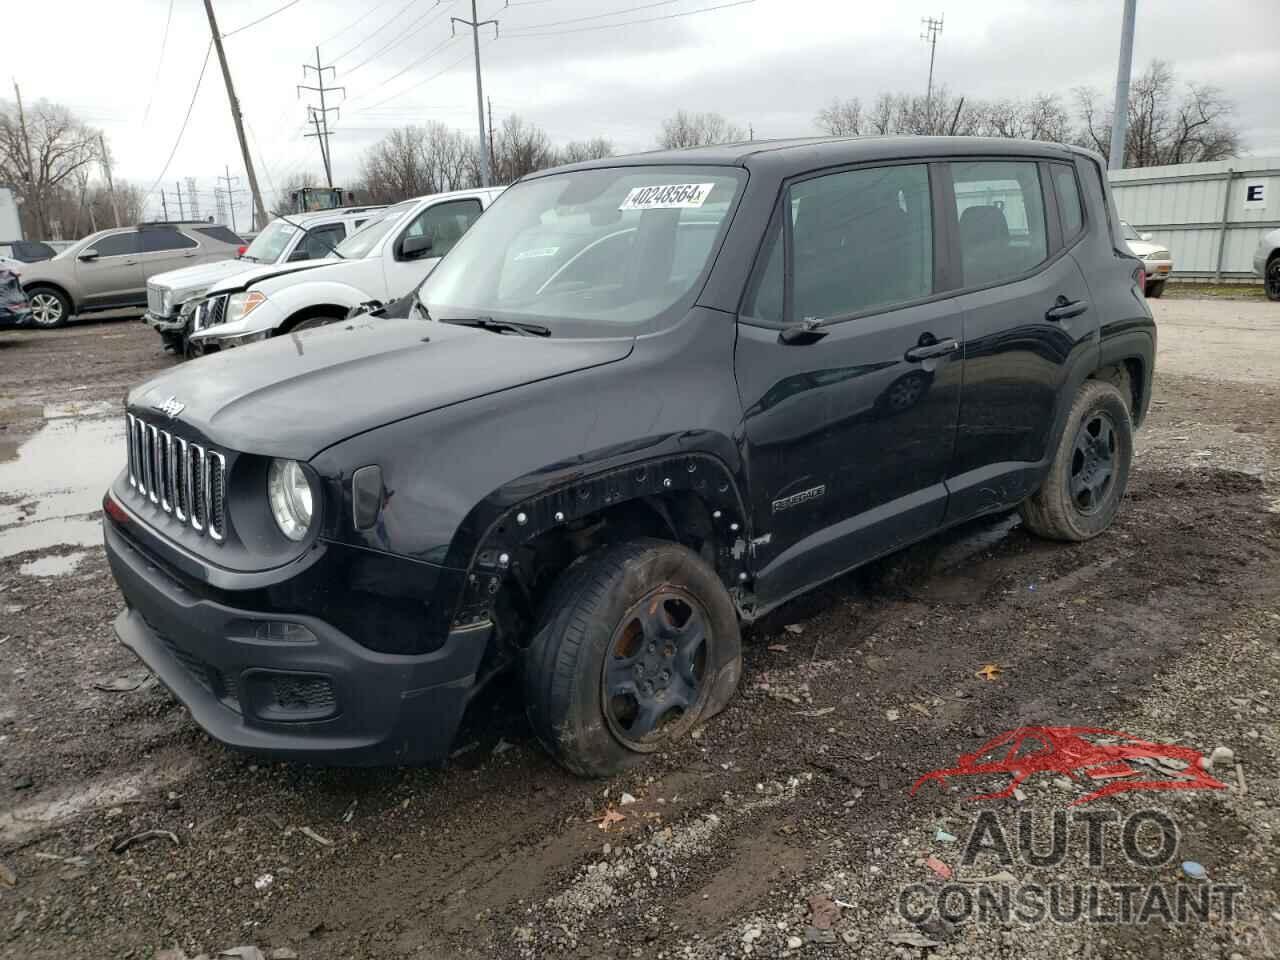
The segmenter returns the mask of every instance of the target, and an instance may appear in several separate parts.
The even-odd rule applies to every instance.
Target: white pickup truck
[[[383,215],[340,243],[330,257],[314,261],[257,267],[213,285],[196,310],[189,339],[195,354],[247,344],[279,334],[318,326],[344,318],[351,308],[372,300],[384,302],[397,298],[414,289],[505,188],[486,188],[422,196],[388,208]]]

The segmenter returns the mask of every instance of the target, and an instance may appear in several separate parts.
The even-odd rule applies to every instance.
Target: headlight
[[[306,476],[298,461],[276,459],[271,462],[268,473],[267,488],[271,509],[277,524],[283,534],[291,540],[300,541],[305,537],[311,524],[313,512],[312,492]]]
[[[163,313],[167,316],[172,313],[174,304],[174,291],[169,289],[163,289],[161,293],[161,297]]]
[[[242,320],[266,300],[266,295],[259,291],[248,291],[232,295],[229,299],[226,309],[224,322],[232,323]]]

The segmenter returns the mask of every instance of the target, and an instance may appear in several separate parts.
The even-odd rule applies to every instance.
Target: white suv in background
[[[321,261],[258,267],[213,285],[195,312],[189,337],[193,354],[240,345],[275,335],[318,326],[344,318],[351,308],[372,300],[385,302],[402,296],[416,287],[504,188],[499,187],[450,192],[411,199],[386,209],[381,217],[337,246],[335,253]]]
[[[239,259],[197,265],[155,275],[147,281],[147,311],[142,319],[160,333],[165,347],[180,354],[185,352],[187,329],[195,303],[217,282],[252,269],[256,266],[315,260],[329,255],[333,249],[371,220],[381,216],[385,206],[376,205],[333,209],[278,218],[270,222],[247,247],[241,246]]]

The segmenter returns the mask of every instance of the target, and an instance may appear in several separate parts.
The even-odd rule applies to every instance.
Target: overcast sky
[[[496,121],[513,112],[541,125],[556,142],[604,135],[625,152],[652,147],[662,118],[679,108],[719,111],[762,137],[812,134],[815,112],[836,95],[871,99],[882,90],[924,91],[929,48],[920,38],[920,17],[946,15],[937,50],[935,82],[975,98],[1003,97],[1092,85],[1109,92],[1114,81],[1122,0],[937,0],[935,6],[879,0],[758,0],[719,10],[647,23],[633,21],[717,6],[730,0],[511,0],[479,0],[479,16],[502,20],[499,39],[487,27],[480,57]],[[44,98],[65,104],[106,133],[116,162],[115,174],[148,188],[157,182],[171,193],[179,178],[196,177],[202,214],[213,213],[213,187],[225,164],[247,187],[216,56],[211,55],[187,128],[166,171],[208,47],[209,28],[201,0],[173,0],[171,25],[161,54],[170,0],[27,0],[4,5],[5,65],[29,101]],[[437,119],[474,135],[477,122],[469,31],[450,39],[449,17],[470,14],[470,0],[298,0],[286,10],[225,40],[261,187],[268,194],[299,170],[322,171],[315,139],[306,139],[306,100],[295,97],[305,60],[314,62],[316,45],[346,91],[332,146],[336,182],[355,177],[362,150],[398,125]],[[1139,0],[1134,73],[1156,56],[1173,61],[1181,79],[1217,83],[1235,100],[1247,153],[1280,157],[1280,100],[1276,96],[1280,44],[1275,28],[1276,0]],[[287,0],[214,0],[220,28],[225,35],[282,6]]]

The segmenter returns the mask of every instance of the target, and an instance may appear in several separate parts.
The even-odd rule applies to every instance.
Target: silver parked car
[[[1160,298],[1173,265],[1172,255],[1167,247],[1153,240],[1152,234],[1139,232],[1125,220],[1120,222],[1121,231],[1131,252],[1142,259],[1146,278],[1144,294],[1150,298]]]
[[[234,258],[241,244],[240,238],[223,226],[201,222],[160,222],[100,231],[82,239],[53,258],[24,266],[20,273],[22,285],[31,300],[33,324],[42,327],[57,327],[67,322],[73,315],[146,305],[146,282],[149,277],[178,267]]]
[[[147,311],[143,319],[161,335],[165,347],[179,354],[185,353],[192,309],[214,284],[259,266],[320,259],[330,254],[331,250],[371,220],[380,217],[385,206],[376,205],[335,209],[274,219],[243,248],[238,259],[187,267],[153,276],[147,282]]]
[[[1263,278],[1266,295],[1271,301],[1280,301],[1280,227],[1264,234],[1260,239],[1254,253],[1253,262],[1255,272]]]

